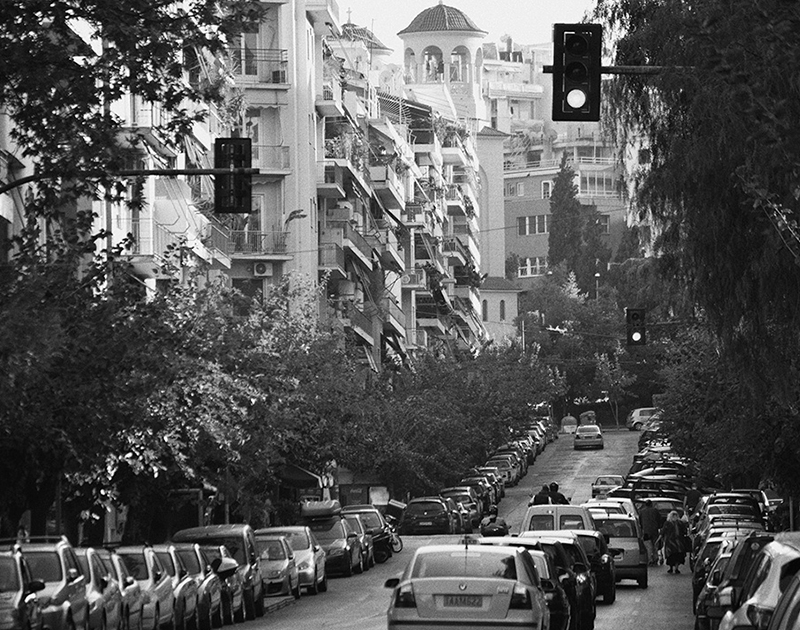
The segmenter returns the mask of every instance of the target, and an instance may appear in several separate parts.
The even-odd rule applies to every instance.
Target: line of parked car
[[[507,487],[516,485],[535,461],[537,456],[559,435],[549,419],[538,419],[530,423],[523,434],[496,449],[483,465],[469,469],[457,483],[439,490],[437,494],[413,498],[407,503],[398,524],[400,534],[406,535],[429,534],[455,534],[470,533],[478,529],[483,519],[489,515],[501,500]]]

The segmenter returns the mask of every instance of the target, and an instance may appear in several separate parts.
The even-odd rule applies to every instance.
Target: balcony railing
[[[285,170],[290,168],[290,150],[288,146],[276,145],[253,144],[252,147],[252,160],[254,168],[268,169]]]
[[[398,322],[401,328],[405,327],[406,316],[403,310],[392,298],[384,297],[381,301],[381,306],[385,312],[386,312]]]
[[[235,254],[285,254],[287,250],[287,246],[288,232],[268,231],[270,232],[254,231],[231,231],[231,238],[230,253]]]
[[[207,226],[204,237],[204,241],[207,247],[210,249],[227,254],[230,250],[231,238],[229,229],[212,223]]]
[[[335,243],[324,243],[319,245],[319,266],[325,268],[332,268],[345,269],[345,253],[341,246]]]
[[[284,49],[258,48],[230,48],[229,52],[234,66],[234,74],[239,77],[250,78],[260,83],[271,84],[287,84],[288,52]]]
[[[370,318],[362,312],[359,308],[352,304],[350,304],[346,309],[345,313],[347,318],[351,321],[352,325],[356,326],[365,332],[371,334],[372,328],[372,322]]]
[[[134,238],[129,253],[136,255],[163,256],[172,248],[180,246],[181,242],[181,235],[171,232],[165,227],[151,219],[131,219],[121,222],[121,227]]]

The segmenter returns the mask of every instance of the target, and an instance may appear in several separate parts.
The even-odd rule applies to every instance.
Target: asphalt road
[[[377,630],[386,628],[385,614],[391,592],[383,586],[386,579],[401,573],[415,548],[434,542],[455,542],[457,537],[439,536],[405,536],[405,549],[382,565],[378,565],[363,574],[347,578],[330,578],[328,592],[313,596],[304,595],[299,601],[285,600],[286,606],[268,613],[265,617],[245,623],[245,630],[261,628],[279,628],[283,630]],[[623,431],[607,431],[605,449],[593,451],[573,451],[571,437],[563,436],[548,446],[519,485],[509,489],[498,510],[515,532],[523,516],[530,495],[544,483],[558,482],[562,491],[574,504],[590,499],[592,482],[599,474],[626,474],[637,448],[638,433]],[[691,607],[691,578],[687,565],[681,575],[669,575],[663,567],[651,567],[648,589],[639,589],[633,581],[619,583],[616,602],[608,607],[598,602],[595,630],[692,630],[694,623]]]

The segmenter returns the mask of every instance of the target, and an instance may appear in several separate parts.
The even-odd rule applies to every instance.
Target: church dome
[[[398,35],[427,32],[443,32],[447,31],[470,32],[486,35],[486,31],[481,30],[468,16],[459,9],[445,5],[440,0],[439,4],[423,11],[417,15],[407,27],[398,33]]]

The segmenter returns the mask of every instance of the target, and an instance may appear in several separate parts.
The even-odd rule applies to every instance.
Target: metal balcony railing
[[[281,170],[290,168],[290,150],[288,146],[278,145],[253,144],[252,147],[252,160],[254,168],[271,169],[277,169]]]
[[[398,321],[401,327],[405,327],[405,314],[402,308],[392,299],[388,297],[384,297],[381,301],[381,307],[391,316]]]
[[[287,77],[288,61],[288,53],[286,49],[237,47],[228,49],[233,63],[233,72],[236,76],[254,79],[261,83],[272,84],[285,84],[289,81]]]
[[[350,319],[351,323],[355,326],[366,332],[371,333],[372,327],[372,320],[357,307],[353,303],[347,306],[345,311],[346,317]]]
[[[287,250],[287,244],[288,232],[278,231],[270,231],[266,232],[258,231],[231,231],[231,242],[229,252],[233,254],[285,254]]]
[[[340,269],[345,269],[345,253],[341,246],[335,243],[325,243],[320,245],[319,250],[319,266],[325,268],[336,267]]]
[[[210,249],[227,254],[230,250],[231,237],[230,236],[230,229],[212,223],[207,226],[203,239],[207,247]]]
[[[163,256],[172,248],[180,246],[181,242],[181,235],[171,232],[165,227],[153,220],[149,219],[131,219],[120,222],[123,229],[134,238],[129,253],[136,255]]]

